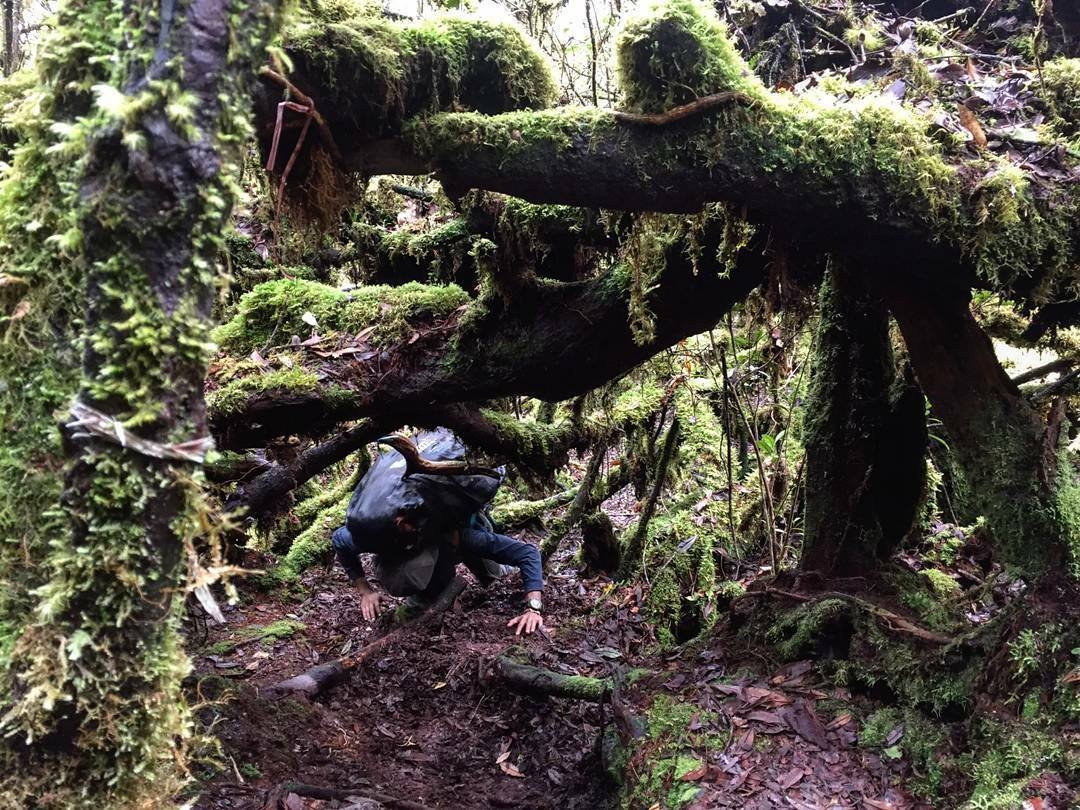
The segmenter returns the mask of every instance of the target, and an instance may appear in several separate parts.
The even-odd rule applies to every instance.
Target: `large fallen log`
[[[261,696],[278,697],[288,694],[302,693],[311,696],[319,694],[344,680],[348,674],[360,666],[374,653],[388,646],[390,642],[396,639],[409,627],[423,628],[431,625],[450,607],[465,589],[466,583],[462,577],[454,577],[427,610],[418,616],[380,637],[375,639],[353,655],[317,665],[299,675],[260,690]]]

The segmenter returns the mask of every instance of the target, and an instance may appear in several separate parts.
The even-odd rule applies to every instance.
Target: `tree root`
[[[613,682],[607,678],[565,675],[554,671],[512,661],[504,656],[500,656],[496,662],[496,669],[506,685],[515,691],[535,697],[551,696],[602,703],[608,700],[613,690]]]
[[[768,586],[764,591],[749,592],[746,596],[761,594],[776,596],[804,603],[816,602],[825,599],[838,599],[850,602],[881,620],[893,631],[899,634],[909,636],[924,642],[941,645],[950,645],[962,640],[957,638],[922,627],[895,613],[864,599],[840,591],[825,591],[811,595],[792,592]]]
[[[319,694],[340,682],[353,670],[357,668],[374,653],[386,647],[393,640],[397,638],[409,627],[425,627],[435,622],[455,601],[465,589],[466,583],[462,577],[454,577],[429,607],[419,616],[372,641],[353,655],[314,666],[298,676],[279,682],[260,691],[262,695],[276,697],[292,693],[302,693],[312,696]]]
[[[287,782],[269,792],[262,810],[287,810],[286,797],[290,794],[308,798],[326,801],[356,798],[370,799],[388,807],[403,810],[428,810],[427,805],[394,797],[368,788],[344,789],[311,785],[298,782]]]

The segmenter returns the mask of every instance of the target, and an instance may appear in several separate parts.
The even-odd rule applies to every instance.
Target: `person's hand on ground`
[[[515,630],[515,635],[530,634],[543,626],[543,616],[538,612],[530,609],[509,621],[507,626]]]
[[[360,604],[361,614],[364,619],[370,621],[375,619],[381,610],[382,602],[384,598],[383,594],[373,589],[366,583],[361,580],[356,583],[356,588],[360,594]]]

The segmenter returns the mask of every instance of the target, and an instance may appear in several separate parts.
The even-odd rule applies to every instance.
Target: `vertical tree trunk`
[[[17,56],[18,32],[16,28],[16,0],[0,0],[2,7],[3,46],[2,55],[2,61],[0,65],[4,76],[10,76],[17,68]]]
[[[60,507],[71,521],[71,536],[53,545],[41,569],[45,583],[6,663],[2,793],[11,806],[34,807],[46,795],[55,807],[165,807],[184,777],[179,766],[190,725],[178,687],[187,667],[176,632],[177,612],[186,583],[185,544],[193,538],[201,502],[191,463],[206,432],[202,387],[209,350],[210,306],[217,281],[217,262],[243,147],[250,87],[278,18],[275,3],[193,0],[176,6],[144,0],[119,7],[110,0],[68,0],[60,25],[77,23],[104,39],[93,42],[100,56],[113,56],[113,70],[82,133],[90,150],[72,187],[77,226],[63,236],[75,268],[85,269],[84,354],[75,414],[82,422],[67,434],[68,471]],[[87,60],[84,50],[49,53],[50,68],[63,74],[63,60]],[[117,442],[118,432],[145,442]]]
[[[918,389],[896,378],[887,311],[881,299],[869,290],[860,272],[833,260],[822,287],[820,322],[805,425],[806,467],[807,478],[804,544],[800,570],[824,576],[846,576],[871,572],[881,560],[887,558],[910,528],[925,476],[924,456],[926,441],[922,396]]]
[[[1078,515],[1069,506],[1076,489],[1073,472],[1060,464],[1056,431],[1048,431],[1041,418],[1025,400],[999,364],[991,342],[971,316],[969,291],[891,282],[886,288],[887,300],[901,330],[920,383],[947,431],[961,473],[959,510],[968,517],[986,515],[993,534],[998,559],[1034,574],[1058,568],[1065,563],[1070,545],[1076,545]]]

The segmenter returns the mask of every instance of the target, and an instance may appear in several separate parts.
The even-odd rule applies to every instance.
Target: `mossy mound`
[[[345,119],[364,133],[375,136],[396,131],[407,118],[441,110],[473,110],[488,114],[550,106],[557,95],[552,70],[545,57],[517,26],[458,15],[444,15],[412,24],[401,24],[363,12],[349,13],[347,7],[339,3],[309,15],[285,33],[285,44],[299,75],[314,81],[328,98],[320,98],[321,109],[333,120]]]
[[[1080,59],[1060,58],[1047,63],[1042,72],[1044,93],[1061,132],[1068,137],[1080,137]]]
[[[615,40],[618,77],[625,107],[633,112],[656,113],[690,102],[697,98],[719,92],[736,91],[756,96],[764,92],[762,85],[736,51],[725,27],[712,9],[697,0],[654,0],[626,21]]]
[[[467,294],[457,285],[438,286],[409,283],[399,287],[381,286],[362,287],[348,292],[314,282],[297,279],[281,279],[258,285],[241,299],[235,317],[215,330],[213,338],[225,352],[243,356],[276,340],[286,344],[291,335],[309,336],[314,328],[322,335],[330,332],[355,334],[368,327],[375,327],[368,339],[372,345],[384,345],[407,337],[414,324],[442,319],[470,301]]]

